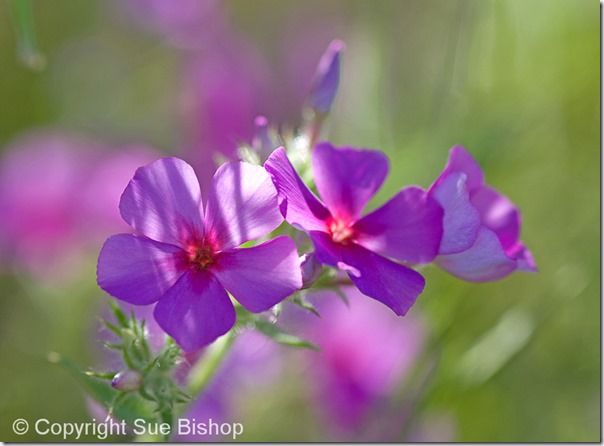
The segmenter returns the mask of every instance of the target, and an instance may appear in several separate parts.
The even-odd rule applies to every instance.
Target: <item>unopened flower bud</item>
[[[303,289],[310,288],[319,277],[321,275],[322,269],[321,263],[317,260],[314,252],[305,254],[300,257],[300,266],[302,274]]]
[[[137,390],[141,387],[143,379],[141,374],[139,372],[131,370],[126,370],[118,373],[114,376],[111,383],[112,387],[116,389],[121,391],[128,392]]]
[[[252,142],[252,147],[258,154],[261,160],[265,161],[268,157],[279,145],[279,144],[269,126],[268,119],[264,116],[257,116],[254,121],[255,133]]]
[[[319,114],[325,114],[329,112],[336,95],[339,83],[340,73],[340,55],[346,45],[340,40],[333,40],[330,44],[322,56],[318,65],[308,99],[309,106]]]

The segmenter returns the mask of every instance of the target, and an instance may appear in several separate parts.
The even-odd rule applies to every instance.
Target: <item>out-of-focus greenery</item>
[[[329,123],[329,137],[334,143],[383,149],[391,159],[391,175],[372,205],[378,205],[404,184],[430,185],[446,161],[448,148],[459,143],[469,149],[483,166],[488,182],[510,197],[523,210],[523,240],[532,249],[540,270],[539,274],[516,274],[498,283],[474,284],[459,281],[432,266],[425,269],[428,285],[417,306],[431,325],[440,362],[420,409],[426,413],[448,410],[456,420],[458,441],[599,441],[600,434],[599,31],[599,4],[594,0],[417,0],[347,1],[239,0],[224,4],[238,30],[270,57],[291,22],[334,21],[338,36],[347,42],[341,87]],[[23,131],[42,126],[55,126],[108,139],[137,137],[162,147],[177,147],[181,136],[172,111],[177,93],[178,62],[173,50],[153,37],[119,24],[112,2],[80,0],[33,2],[38,44],[48,63],[44,71],[32,71],[18,62],[14,29],[7,4],[0,4],[0,142],[2,146]],[[19,274],[4,273],[0,278],[0,383],[0,439],[18,440],[9,427],[14,418],[82,421],[88,419],[81,393],[69,376],[46,362],[47,351],[59,351],[86,365],[93,358],[93,322],[103,299],[94,282],[93,252],[89,264],[83,266],[78,285],[45,287]],[[248,440],[315,438],[304,423],[287,418],[287,408],[297,407],[295,392],[287,387],[262,400],[264,409],[250,415]]]

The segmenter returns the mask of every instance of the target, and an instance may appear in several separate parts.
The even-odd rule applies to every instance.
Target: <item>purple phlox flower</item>
[[[444,209],[443,234],[436,263],[445,270],[462,279],[476,282],[498,280],[517,270],[532,272],[538,271],[531,253],[520,240],[521,217],[519,209],[506,197],[485,183],[483,173],[480,167],[468,152],[462,146],[456,146],[451,149],[448,164],[429,190],[429,195],[439,202]]]
[[[363,209],[385,180],[388,169],[388,161],[385,155],[378,151],[345,147],[337,149],[325,142],[317,145],[312,154],[312,167],[317,188],[323,201],[319,200],[305,185],[289,161],[283,148],[277,149],[265,164],[279,192],[279,203],[281,211],[290,224],[307,232],[313,242],[318,261],[346,272],[356,287],[364,294],[378,300],[388,306],[398,315],[405,315],[424,288],[424,278],[413,269],[389,259],[415,263],[431,261],[437,254],[442,232],[442,209],[424,190],[415,186],[404,188],[381,207],[365,216],[361,216]]]
[[[191,166],[178,158],[163,158],[138,169],[121,197],[120,211],[123,218],[137,233],[111,236],[105,243],[99,255],[97,277],[99,286],[118,299],[137,305],[155,304],[154,316],[159,325],[186,351],[193,351],[211,342],[231,329],[235,322],[235,311],[227,291],[248,311],[259,312],[267,310],[302,286],[301,275],[295,243],[287,237],[280,237],[250,248],[237,248],[241,243],[266,235],[281,223],[282,217],[277,208],[277,194],[269,176],[262,167],[240,162],[226,163],[216,170],[204,209],[198,180]]]
[[[425,337],[425,328],[421,319],[412,313],[402,320],[377,302],[364,298],[353,287],[344,289],[349,302],[348,307],[331,293],[314,294],[311,299],[321,314],[321,318],[297,315],[299,325],[301,317],[307,320],[302,329],[303,335],[319,346],[320,352],[312,352],[306,357],[312,365],[309,370],[310,385],[316,406],[334,435],[340,436],[355,431],[362,432],[367,425],[380,421],[373,418],[384,413],[380,408],[393,394],[398,386],[402,384],[422,350]]]
[[[336,95],[340,78],[340,64],[341,54],[345,47],[345,43],[340,40],[333,40],[329,45],[319,62],[308,99],[308,105],[318,113],[325,114],[329,112]]]
[[[140,146],[111,147],[90,139],[57,131],[35,131],[20,137],[7,147],[0,162],[0,248],[5,261],[14,262],[43,279],[53,279],[76,270],[81,260],[81,254],[111,233],[124,227],[116,207],[120,195],[137,166],[150,161],[158,155],[153,150]]]

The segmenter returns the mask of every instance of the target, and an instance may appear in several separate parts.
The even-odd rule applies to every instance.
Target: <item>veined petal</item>
[[[443,231],[443,208],[421,188],[412,186],[403,189],[385,204],[381,207],[357,221],[353,227],[356,233],[355,242],[374,252],[399,260],[419,263],[432,261],[438,253]]]
[[[226,289],[247,309],[253,312],[261,312],[267,310],[287,297],[302,286],[302,281],[300,264],[295,243],[288,237],[283,236],[254,247],[230,250],[220,253],[214,266],[212,272]]]
[[[457,254],[443,255],[437,257],[436,262],[440,267],[459,278],[470,281],[480,282],[498,280],[508,275],[516,269],[516,262],[510,258],[506,254],[496,234],[491,230],[481,226],[476,240],[472,247],[467,250]]]
[[[490,229],[495,232],[501,242],[503,247],[506,251],[518,243],[519,239],[521,219],[519,210],[509,199],[492,188],[488,186],[484,186],[472,192],[471,199],[472,203],[480,213],[483,224]]]
[[[221,166],[214,175],[208,199],[205,224],[206,228],[206,234],[217,243],[218,248],[225,249],[238,246],[247,241],[265,235],[277,227],[284,220],[278,209],[277,192],[268,173],[262,167],[242,162],[230,162]]]
[[[284,148],[280,147],[273,152],[264,165],[265,169],[269,172],[277,189],[279,197],[279,207],[287,222],[294,226],[307,231],[317,230],[322,231],[326,231],[326,225],[325,221],[330,217],[330,213],[316,196],[307,187],[297,173],[287,157]]]
[[[383,257],[368,250],[359,245],[352,243],[344,245],[334,243],[327,234],[314,231],[311,235],[319,260],[326,263],[339,268],[347,272],[351,280],[362,293],[381,302],[389,307],[399,316],[405,315],[415,302],[425,285],[425,280],[421,275],[412,269]]]
[[[312,165],[315,182],[320,195],[335,218],[350,222],[356,220],[369,200],[373,197],[384,181],[388,172],[388,160],[385,155],[378,151],[345,147],[337,148],[326,142],[318,143],[312,154]]]
[[[175,246],[157,242],[145,237],[128,234],[118,234],[107,239],[100,251],[97,268],[97,281],[100,287],[112,296],[127,302],[138,305],[147,305],[156,301],[174,284],[184,271],[184,260],[182,250]]]
[[[154,311],[154,316],[159,325],[187,352],[196,350],[212,342],[217,338],[230,330],[236,321],[235,310],[226,292],[220,283],[208,272],[189,270],[169,289],[156,305]]]
[[[455,172],[442,177],[431,189],[429,193],[444,209],[443,226],[443,234],[439,250],[439,254],[451,254],[461,252],[471,247],[475,241],[481,224],[480,215],[477,209],[472,205],[466,185],[467,176],[460,172]]]
[[[202,200],[198,181],[192,167],[182,160],[175,158],[163,158],[138,169],[122,195],[120,202],[120,211],[123,219],[138,232],[154,240],[179,246],[185,244],[190,238],[200,238],[203,234],[202,213]]]

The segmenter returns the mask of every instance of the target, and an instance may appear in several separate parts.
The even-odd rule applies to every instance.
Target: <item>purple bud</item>
[[[264,162],[268,157],[279,145],[275,140],[271,132],[267,118],[264,116],[257,116],[254,121],[255,131],[252,143],[252,147],[259,155]]]
[[[324,114],[328,113],[331,107],[338,89],[340,74],[340,55],[346,45],[340,40],[333,40],[329,45],[321,58],[316,71],[315,76],[308,99],[308,103],[317,113]]]
[[[111,383],[112,387],[116,389],[121,391],[128,392],[137,390],[141,387],[142,383],[142,376],[139,372],[131,370],[126,370],[118,373],[114,376]]]
[[[300,266],[302,273],[302,280],[303,284],[302,288],[305,289],[311,287],[321,274],[322,270],[321,263],[317,260],[314,252],[305,254],[300,257]]]

